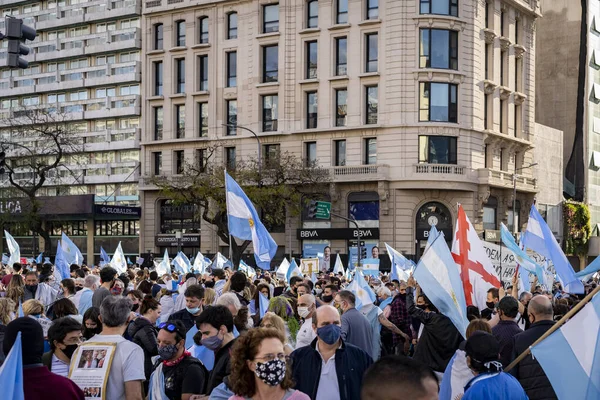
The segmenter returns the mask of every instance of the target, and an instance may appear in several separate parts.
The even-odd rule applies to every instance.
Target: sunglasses
[[[159,329],[163,329],[169,331],[167,332],[173,333],[177,332],[178,327],[174,325],[166,322],[162,322],[164,323],[159,324]]]

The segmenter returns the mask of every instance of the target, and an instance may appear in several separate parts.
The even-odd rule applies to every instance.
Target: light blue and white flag
[[[171,273],[171,270],[169,260],[168,252],[166,249],[163,258],[160,263],[155,263],[155,269],[159,277]]]
[[[311,280],[314,284],[315,283],[318,281],[318,277],[315,271],[313,271],[311,275]]]
[[[242,260],[241,261],[240,259],[239,270],[243,272],[250,278],[252,278],[256,276],[256,272],[254,268],[249,265]]]
[[[130,259],[130,257],[128,257],[126,258],[127,264],[128,266],[133,265],[133,263]]]
[[[36,264],[41,264],[43,260],[43,252],[41,252],[36,258],[35,260]]]
[[[256,262],[259,267],[268,270],[270,269],[270,263],[275,254],[278,246],[260,220],[255,208],[250,200],[234,179],[225,172],[225,182],[227,202],[228,222],[229,231],[231,235],[242,240],[252,240]]]
[[[403,270],[408,270],[411,266],[410,261],[399,252],[386,243],[385,242],[386,249],[392,265],[396,265]]]
[[[2,262],[4,265],[8,265],[8,264],[10,257],[8,255],[4,254],[2,254]]]
[[[21,332],[18,332],[16,339],[2,366],[0,368],[0,386],[2,389],[2,399],[7,400],[24,400],[24,387],[22,352],[22,343]]]
[[[516,262],[519,264],[520,268],[523,268],[527,271],[536,275],[540,283],[544,281],[544,268],[537,264],[518,246],[513,237],[506,226],[501,222],[500,232],[501,230],[501,239],[503,243],[508,249],[514,253]]]
[[[553,387],[559,400],[575,399],[582,400],[596,400],[600,398],[600,295],[596,294],[589,303],[584,306],[580,311],[560,328],[538,344],[531,348],[534,358],[539,362]]]
[[[337,275],[337,274],[342,273],[343,275],[345,274],[345,270],[341,260],[341,256],[337,255],[336,260],[333,271],[333,273]]]
[[[57,251],[55,259],[55,271],[59,273],[61,277],[61,280],[70,278],[70,266],[65,257],[63,248],[59,240],[57,247]]]
[[[300,269],[296,263],[295,259],[292,259],[292,261],[286,273],[286,280],[289,284],[291,278],[295,276],[297,276],[303,278],[303,275]]]
[[[269,301],[267,297],[259,291],[259,310],[260,318],[262,319],[268,310],[269,306]]]
[[[24,317],[24,314],[22,306],[22,302],[20,301],[19,300],[18,315],[19,318]]]
[[[287,275],[288,268],[290,267],[290,262],[285,257],[282,262],[276,271],[276,276],[280,279],[285,279]]]
[[[430,300],[438,309],[440,313],[448,317],[453,323],[464,338],[466,338],[466,329],[469,323],[466,314],[466,304],[464,290],[459,271],[447,245],[445,239],[443,232],[433,242],[428,251],[423,254],[414,272],[414,277]]]
[[[205,258],[200,251],[195,258],[192,266],[192,270],[196,271],[202,274],[204,274],[206,271],[207,266],[210,265],[210,261],[207,265]]]
[[[361,271],[357,269],[354,276],[354,280],[347,286],[346,290],[350,291],[354,294],[356,298],[356,302],[355,307],[358,311],[361,309],[363,305],[373,304],[376,300],[376,296],[372,289],[370,288],[363,275]]]
[[[583,284],[577,277],[571,265],[559,245],[552,232],[534,205],[532,204],[527,225],[527,234],[526,247],[551,260],[553,264],[558,278],[562,285],[565,292],[577,294],[584,294],[584,289]]]
[[[4,232],[9,250],[10,256],[6,264],[10,267],[12,267],[14,263],[20,263],[20,248],[18,244],[14,238],[5,230]]]
[[[398,265],[394,264],[391,266],[390,281],[394,281],[394,280],[407,282],[409,278],[409,273],[407,272],[411,270],[405,270],[401,269]]]
[[[214,259],[211,266],[212,269],[224,269],[229,260],[219,252],[218,252],[214,258]]]
[[[580,271],[575,274],[579,279],[582,279],[588,276],[590,276],[596,272],[600,271],[600,256],[597,256],[584,270]],[[585,281],[587,281],[587,279],[583,280]]]
[[[439,236],[439,232],[436,227],[435,225],[431,225],[430,232],[429,230],[427,241],[423,254],[427,251],[435,239]]]
[[[61,236],[61,241],[60,241],[65,259],[69,265],[74,264],[81,265],[83,262],[83,258],[82,254],[78,248],[68,236],[63,232]]]
[[[191,268],[191,265],[189,260],[186,255],[182,252],[180,251],[173,260],[172,263],[174,266],[176,271],[177,271],[182,274],[186,274],[190,272]]]
[[[120,241],[114,253],[112,258],[110,264],[119,274],[124,273],[127,271],[127,263],[122,248],[121,243]]]
[[[110,258],[106,252],[103,248],[102,246],[100,249],[100,261],[105,263],[109,263],[110,262]]]
[[[194,343],[193,345],[187,348],[187,349],[192,355],[194,357],[201,361],[209,372],[214,368],[215,357],[214,356],[214,352],[205,347],[201,345],[199,346]],[[186,342],[187,345],[187,339]]]
[[[378,277],[380,271],[379,266],[380,260],[375,258],[368,258],[361,260],[362,264],[362,273],[365,275],[369,275],[374,277]]]

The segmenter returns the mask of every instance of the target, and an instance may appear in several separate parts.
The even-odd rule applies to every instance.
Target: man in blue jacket
[[[373,362],[372,358],[364,351],[357,347],[344,342],[341,336],[341,319],[337,310],[331,306],[322,306],[317,309],[312,321],[317,337],[310,345],[298,349],[291,354],[293,372],[293,378],[296,383],[295,389],[299,390],[310,396],[314,400],[360,400],[363,375]]]

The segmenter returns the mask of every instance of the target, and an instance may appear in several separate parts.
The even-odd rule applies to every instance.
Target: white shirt
[[[51,364],[51,372],[58,375],[65,377],[68,377],[69,369],[69,364],[68,364],[61,360],[54,354],[52,355]]]
[[[322,358],[322,365],[318,388],[315,400],[340,400],[339,387],[335,363],[335,353],[326,363],[319,350],[318,343],[317,341],[316,348]]]
[[[307,318],[302,325],[299,330],[296,337],[296,349],[306,346],[310,345],[315,338],[316,338],[316,334],[313,329],[312,324],[312,318]]]

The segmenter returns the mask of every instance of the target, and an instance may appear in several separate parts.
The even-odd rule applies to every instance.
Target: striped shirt
[[[69,369],[69,364],[61,360],[54,354],[52,356],[51,368],[51,372],[58,375],[65,377],[68,377]]]

